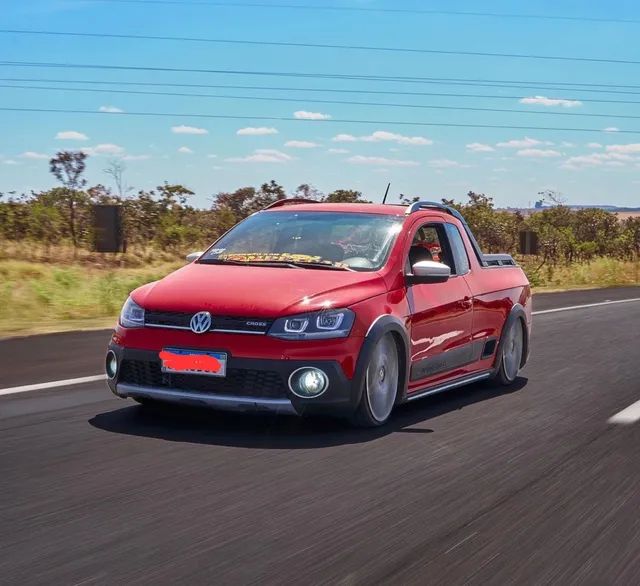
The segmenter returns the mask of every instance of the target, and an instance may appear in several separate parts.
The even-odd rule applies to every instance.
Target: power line
[[[518,100],[531,96],[525,95],[477,94],[466,94],[446,92],[420,92],[348,89],[340,88],[320,88],[281,86],[263,86],[216,84],[201,84],[158,82],[142,82],[120,81],[59,79],[43,78],[0,78],[0,82],[20,83],[24,82],[45,83],[85,84],[94,85],[111,85],[157,87],[203,88],[214,89],[231,89],[273,91],[292,91],[350,94],[385,95],[395,95],[464,98],[499,99]],[[593,103],[639,104],[639,100],[618,100],[576,97],[564,97],[565,100]],[[577,91],[573,89],[569,91]]]
[[[104,2],[126,4],[140,4],[173,5],[238,8],[265,8],[311,10],[371,13],[384,13],[434,15],[496,18],[519,19],[534,19],[604,23],[640,24],[640,20],[635,19],[591,17],[564,15],[552,15],[525,13],[524,14],[493,12],[424,9],[398,8],[351,7],[345,6],[288,4],[276,3],[236,2],[227,2],[196,0],[101,0]]]
[[[0,88],[9,88],[54,91],[100,93],[132,95],[164,96],[243,100],[254,101],[301,102],[340,105],[349,105],[383,107],[459,111],[524,114],[531,115],[566,116],[602,118],[633,119],[640,119],[640,115],[631,115],[608,113],[591,113],[560,111],[548,111],[513,109],[438,105],[426,104],[403,104],[383,102],[365,102],[350,100],[331,100],[312,98],[299,98],[264,96],[200,94],[189,93],[110,89],[90,88],[67,88],[47,86],[18,85],[0,84]]]
[[[282,72],[246,70],[216,69],[203,69],[148,66],[132,66],[114,65],[11,61],[0,61],[0,67],[23,67],[73,69],[89,69],[123,71],[138,71],[235,75],[243,75],[267,77],[280,77],[347,80],[356,81],[372,81],[402,83],[422,83],[433,84],[513,88],[538,88],[547,90],[570,91],[599,91],[585,88],[625,88],[640,89],[640,85],[605,84],[569,82],[565,83],[559,82],[562,87],[558,87],[558,82],[497,80],[458,78],[443,78],[396,76],[320,73]],[[603,89],[599,93],[636,93]]]
[[[607,132],[603,129],[560,127],[550,127],[515,125],[476,124],[464,123],[448,123],[413,121],[381,120],[337,119],[313,120],[279,116],[228,115],[218,114],[192,113],[146,112],[103,112],[90,110],[10,107],[0,107],[0,111],[13,112],[75,114],[81,114],[107,116],[133,116],[179,118],[216,119],[264,121],[299,122],[304,122],[322,124],[326,123],[392,125],[428,127],[463,128],[497,129],[510,130],[547,131],[598,133]],[[625,134],[640,135],[640,129],[636,130],[617,130],[615,134]]]
[[[465,51],[392,47],[357,45],[345,45],[322,43],[312,43],[273,41],[260,41],[245,39],[232,39],[146,35],[54,31],[7,29],[0,29],[0,34],[37,35],[100,38],[172,41],[261,46],[271,46],[297,48],[307,48],[330,49],[403,53],[447,55],[453,56],[503,58],[562,61],[596,63],[639,65],[640,61],[636,60],[586,57],[577,57],[553,55],[544,55],[513,53],[502,53],[471,51]]]

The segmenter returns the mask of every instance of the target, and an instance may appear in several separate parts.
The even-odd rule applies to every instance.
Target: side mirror
[[[187,255],[186,256],[186,260],[190,263],[194,261],[200,257],[203,253],[203,251],[198,251],[200,252],[193,252]]]
[[[439,283],[446,282],[451,275],[451,270],[449,266],[439,262],[433,261],[421,261],[412,265],[412,274],[406,277],[408,283],[411,284],[434,283]]]

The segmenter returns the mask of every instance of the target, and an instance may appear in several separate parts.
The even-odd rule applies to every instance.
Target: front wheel
[[[522,361],[524,346],[524,331],[521,319],[515,319],[504,333],[504,338],[499,358],[499,364],[495,379],[503,385],[509,385],[513,383],[517,377]]]
[[[388,420],[395,403],[398,389],[399,371],[398,349],[392,334],[388,333],[379,340],[374,348],[370,358],[365,377],[365,385],[358,408],[354,417],[354,423],[366,427],[373,427],[382,425]]]

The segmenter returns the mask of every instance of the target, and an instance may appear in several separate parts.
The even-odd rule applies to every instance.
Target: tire
[[[510,385],[514,382],[518,375],[522,361],[524,346],[524,330],[522,320],[518,318],[513,321],[503,335],[504,337],[500,348],[499,365],[494,379],[502,385]]]
[[[363,427],[377,427],[385,424],[391,414],[396,401],[399,379],[399,351],[392,333],[387,333],[380,338],[373,349],[365,375],[364,387],[358,407],[352,419],[353,424]]]

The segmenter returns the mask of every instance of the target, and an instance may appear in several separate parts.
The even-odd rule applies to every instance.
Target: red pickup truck
[[[125,304],[108,349],[105,365],[110,389],[119,397],[129,397],[141,403],[167,401],[232,410],[268,411],[304,415],[323,413],[344,416],[361,425],[376,426],[386,423],[395,405],[483,379],[493,379],[502,384],[512,384],[528,358],[531,323],[531,291],[526,276],[509,255],[483,255],[465,220],[455,209],[434,202],[417,202],[409,206],[364,204],[331,204],[286,198],[247,218],[217,240],[206,252],[189,255],[190,263],[160,280],[134,290]]]

